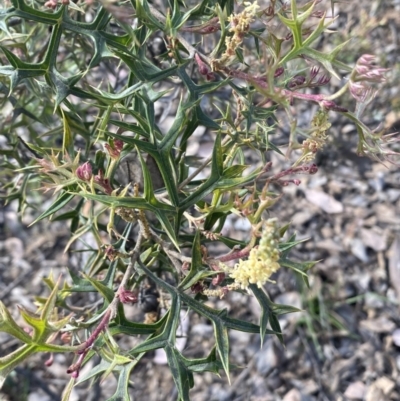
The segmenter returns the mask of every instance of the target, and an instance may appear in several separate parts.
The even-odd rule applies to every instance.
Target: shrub
[[[1,383],[14,368],[36,352],[76,353],[75,362],[67,369],[72,378],[62,397],[67,400],[74,384],[114,372],[119,378],[114,399],[128,399],[129,376],[144,354],[163,347],[181,400],[188,400],[194,372],[224,372],[230,374],[228,329],[264,335],[275,335],[283,341],[278,316],[297,309],[272,303],[264,286],[279,268],[289,268],[307,284],[307,272],[316,262],[296,262],[290,259],[290,251],[298,242],[295,235],[287,235],[288,225],[267,215],[282,195],[281,186],[300,185],[298,174],[316,174],[318,167],[312,162],[317,152],[328,145],[331,111],[342,114],[357,126],[358,152],[385,161],[397,156],[389,147],[396,139],[370,129],[359,120],[367,104],[373,99],[386,71],[376,65],[374,56],[362,55],[352,68],[339,60],[345,42],[325,54],[315,44],[333,22],[319,1],[286,4],[271,0],[264,6],[253,3],[236,4],[231,0],[204,0],[196,4],[175,0],[158,7],[145,0],[126,2],[71,2],[10,0],[0,12],[1,46],[0,86],[4,111],[1,132],[5,139],[2,178],[6,202],[19,201],[19,211],[41,208],[28,197],[32,189],[51,190],[51,205],[39,214],[34,223],[44,219],[70,222],[71,237],[67,250],[81,240],[80,251],[88,254],[79,276],[70,269],[70,280],[45,278],[51,295],[36,299],[39,308],[34,313],[20,307],[21,316],[31,328],[30,334],[18,325],[2,303],[0,330],[17,338],[24,344],[0,360]],[[186,359],[176,344],[181,308],[188,309],[213,322],[215,347],[200,359]],[[227,296],[232,290],[256,298],[261,307],[259,325],[230,317],[226,310],[216,310],[204,302],[210,298]],[[87,307],[78,315],[66,300],[75,293],[96,292],[103,302],[96,311]],[[213,140],[212,155],[203,159],[187,152],[205,128]],[[230,237],[224,229],[233,216],[247,220],[251,228],[246,242]],[[298,129],[292,110],[303,103],[318,105],[307,129]],[[146,314],[144,322],[132,322],[125,316],[123,304],[139,303]],[[125,352],[118,347],[119,337],[147,335],[140,344]],[[161,107],[176,108],[173,122],[167,127],[157,113]],[[95,355],[101,356],[101,363],[82,378],[80,368]],[[271,161],[272,152],[292,163],[282,171],[275,169]],[[338,99],[349,92],[354,102],[354,113],[341,106]],[[278,132],[279,121],[286,120],[291,129],[286,138]],[[82,248],[87,232],[93,236],[97,247]],[[332,76],[343,84],[337,92],[329,93]],[[249,155],[258,159],[257,165],[248,165]]]

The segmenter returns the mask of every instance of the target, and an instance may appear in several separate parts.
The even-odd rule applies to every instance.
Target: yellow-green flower
[[[248,260],[239,260],[234,269],[230,274],[230,275],[241,288],[247,288],[251,284],[255,284],[259,287],[263,286],[268,281],[272,274],[276,272],[280,267],[279,262],[279,241],[280,237],[276,219],[269,219],[265,224],[262,237],[258,248],[253,248],[250,252]]]
[[[328,110],[319,110],[314,116],[311,122],[311,125],[313,129],[311,136],[302,143],[303,153],[300,159],[304,162],[308,162],[313,160],[317,151],[322,149],[326,142],[328,137],[327,132],[331,126],[328,117]]]
[[[259,7],[256,1],[254,3],[246,2],[243,3],[245,6],[244,10],[238,14],[232,14],[228,19],[231,25],[229,31],[234,35],[226,37],[225,43],[226,49],[220,60],[221,63],[224,64],[234,56],[237,48],[242,44],[245,34],[250,30],[250,25],[254,20],[257,10]]]

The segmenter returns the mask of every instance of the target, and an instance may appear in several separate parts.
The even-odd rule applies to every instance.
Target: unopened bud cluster
[[[220,62],[224,64],[227,61],[233,56],[234,56],[237,48],[242,44],[244,37],[250,28],[250,24],[254,21],[254,18],[259,7],[256,2],[252,3],[248,2],[244,2],[245,8],[241,13],[237,14],[233,14],[229,17],[229,21],[231,26],[229,30],[233,35],[226,38],[225,44],[227,48],[221,58]]]
[[[372,55],[365,54],[359,58],[349,80],[349,87],[351,95],[358,101],[364,103],[369,101],[376,95],[376,91],[372,86],[374,83],[381,84],[385,81],[385,74],[388,70],[380,67],[375,64],[376,58]]]
[[[76,169],[76,175],[80,180],[88,182],[91,180],[93,174],[92,171],[92,167],[90,163],[88,162],[86,162],[80,166]]]
[[[104,145],[108,152],[111,158],[118,160],[121,154],[122,148],[123,150],[124,143],[123,141],[116,139],[110,142],[112,143],[110,144],[107,143]]]
[[[208,66],[203,62],[197,53],[195,55],[195,60],[198,66],[198,67],[200,74],[206,77],[207,81],[211,81],[215,80],[215,76],[214,75],[210,70]]]
[[[124,207],[119,207],[115,209],[115,213],[121,217],[124,221],[129,222],[136,222],[138,219],[138,214],[135,209]]]
[[[255,284],[259,287],[263,286],[276,271],[280,268],[279,261],[280,252],[279,251],[279,242],[280,238],[279,229],[277,225],[277,220],[274,218],[266,221],[258,248],[253,248],[250,252],[248,260],[240,260],[235,266],[234,270],[230,273],[230,277],[234,279],[236,284],[240,285],[241,288],[247,288],[251,284]]]
[[[326,132],[331,126],[328,117],[328,111],[322,109],[317,112],[311,121],[311,125],[313,129],[310,137],[305,140],[302,144],[303,151],[302,162],[309,162],[313,160],[317,151],[323,148],[326,142],[327,138]]]
[[[54,10],[57,6],[58,4],[58,0],[49,0],[43,5],[46,7]],[[61,4],[64,5],[69,5],[70,3],[70,1],[68,0],[61,0]]]

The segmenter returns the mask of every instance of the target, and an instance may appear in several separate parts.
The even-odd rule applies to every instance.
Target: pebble
[[[35,392],[31,392],[28,396],[27,401],[52,401],[52,397],[49,396],[51,395],[48,395],[41,391],[33,391]]]
[[[394,330],[392,334],[393,343],[397,346],[400,347],[400,328],[398,328]]]
[[[349,385],[345,391],[344,396],[351,400],[363,400],[365,394],[366,388],[365,384],[361,381],[357,381],[350,384]]]
[[[302,398],[302,396],[299,390],[295,389],[291,389],[288,393],[286,393],[282,400],[283,401],[303,401]]]
[[[274,368],[278,366],[279,359],[274,346],[272,338],[268,338],[265,342],[261,350],[257,353],[256,358],[256,368],[258,373],[263,376],[267,376]]]
[[[234,224],[234,229],[241,231],[250,231],[252,227],[251,224],[248,219],[243,218],[239,218]]]

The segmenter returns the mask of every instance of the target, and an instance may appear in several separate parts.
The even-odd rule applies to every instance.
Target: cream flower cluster
[[[229,274],[242,289],[247,288],[251,284],[256,284],[259,288],[269,280],[270,276],[280,268],[279,262],[279,241],[280,237],[276,218],[266,221],[263,231],[262,237],[258,248],[253,248],[250,252],[248,260],[241,260],[236,264],[234,270]]]
[[[249,31],[250,27],[250,23],[254,21],[254,18],[259,7],[256,2],[252,3],[248,2],[244,2],[245,8],[241,13],[237,14],[233,14],[229,17],[229,21],[231,26],[229,30],[233,35],[226,38],[225,45],[226,43],[226,48],[225,52],[222,56],[220,62],[224,63],[234,55],[236,50],[241,44],[244,38],[245,34]]]

